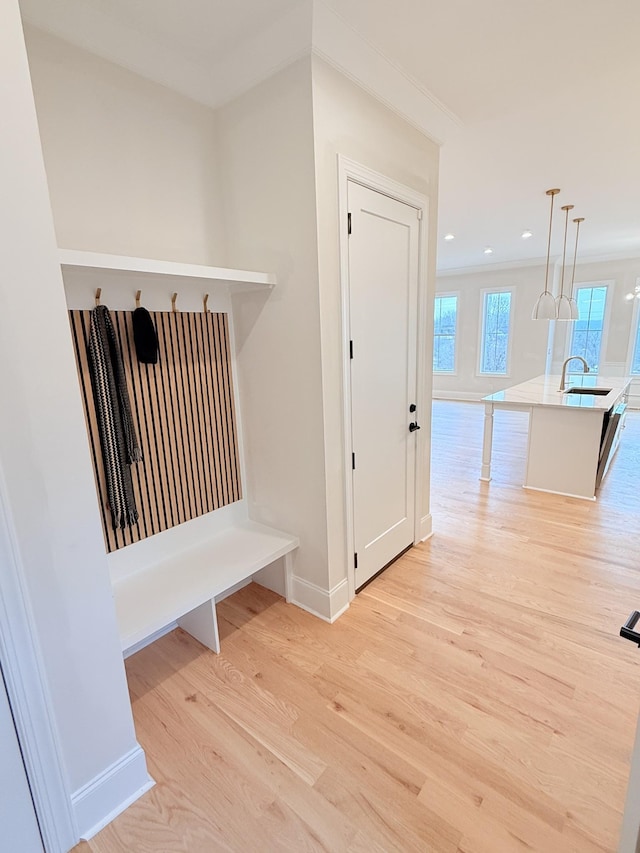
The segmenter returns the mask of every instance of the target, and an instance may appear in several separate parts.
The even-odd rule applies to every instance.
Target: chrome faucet
[[[563,364],[560,384],[559,391],[565,391],[565,382],[568,363],[573,359],[577,358],[577,359],[581,360],[584,366],[584,373],[588,373],[590,369],[586,360],[582,357],[578,355],[574,355],[568,357]]]

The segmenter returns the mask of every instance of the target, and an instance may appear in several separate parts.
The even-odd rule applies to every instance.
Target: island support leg
[[[491,460],[492,452],[493,422],[494,408],[492,403],[486,402],[485,407],[484,432],[481,475],[480,480],[487,482],[491,481]]]

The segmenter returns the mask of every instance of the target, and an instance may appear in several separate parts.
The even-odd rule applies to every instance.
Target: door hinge
[[[357,569],[358,567],[358,557],[357,553],[358,552],[354,553],[354,568]]]
[[[355,456],[355,452],[352,452],[352,469],[355,470],[356,466]]]
[[[418,220],[422,220],[423,216],[423,210],[420,208],[418,208],[417,211],[417,216]]]
[[[351,235],[352,231],[352,219],[351,212],[349,212],[348,215],[348,235]]]
[[[353,354],[353,340],[349,340],[349,345],[350,359],[353,359],[354,355]]]

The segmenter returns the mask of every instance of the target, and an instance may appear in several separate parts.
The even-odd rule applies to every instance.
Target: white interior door
[[[1,669],[0,670],[0,849],[17,853],[39,853],[44,849],[42,843],[30,790]]]
[[[419,250],[419,214],[416,208],[349,180],[348,185],[348,209],[350,213],[349,260],[349,304],[352,347],[351,370],[351,402],[353,459],[353,518],[356,559],[355,584],[356,590],[415,541],[415,479],[418,412],[410,409],[417,403],[416,392]]]

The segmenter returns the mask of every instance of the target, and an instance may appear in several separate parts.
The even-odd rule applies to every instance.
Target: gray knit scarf
[[[142,458],[134,427],[120,348],[109,312],[106,306],[99,305],[92,309],[88,349],[89,365],[93,390],[107,487],[107,494],[114,530],[133,526],[139,518],[135,504],[130,465]]]

